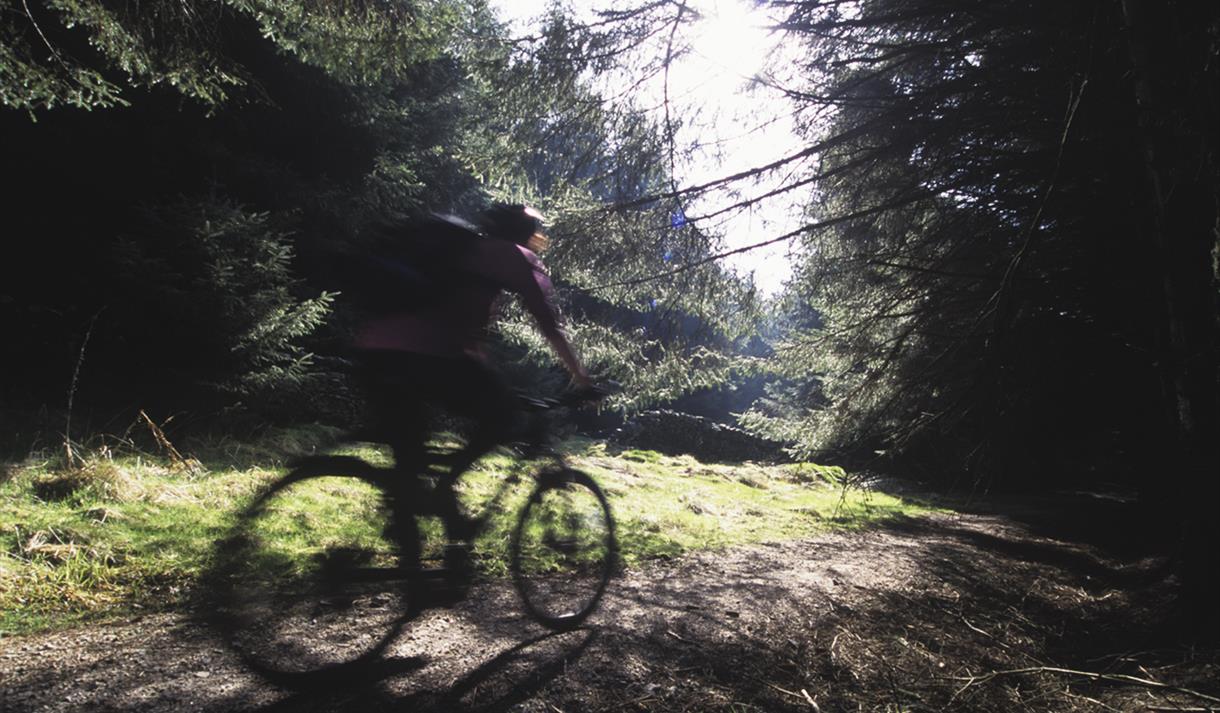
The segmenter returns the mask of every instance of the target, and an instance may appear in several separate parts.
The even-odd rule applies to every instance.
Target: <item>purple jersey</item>
[[[481,357],[486,330],[493,316],[494,301],[503,289],[517,293],[544,333],[549,336],[558,331],[557,315],[553,303],[553,286],[539,258],[527,248],[505,240],[485,239],[473,242],[469,251],[457,261],[458,270],[475,277],[422,310],[382,316],[369,320],[358,331],[353,345],[358,349],[401,351],[451,357],[464,356]]]

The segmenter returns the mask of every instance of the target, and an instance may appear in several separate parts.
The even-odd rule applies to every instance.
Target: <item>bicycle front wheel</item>
[[[595,482],[585,473],[570,469],[545,472],[521,512],[511,543],[511,570],[514,582],[530,615],[547,627],[556,630],[568,630],[581,624],[598,606],[616,566],[617,548],[614,523],[607,500]]]
[[[264,673],[290,676],[347,670],[380,654],[418,608],[418,538],[412,516],[395,519],[382,471],[354,458],[319,457],[290,472],[254,500],[241,515],[237,526],[218,550],[216,575],[213,579],[219,593],[215,618],[228,640],[251,665]]]

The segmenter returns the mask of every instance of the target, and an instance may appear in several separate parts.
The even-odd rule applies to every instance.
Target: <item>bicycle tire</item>
[[[510,568],[514,584],[529,615],[551,630],[566,631],[580,625],[597,609],[617,565],[618,554],[614,520],[605,495],[589,475],[573,469],[563,468],[543,473],[521,512],[510,545]]]
[[[229,537],[217,548],[216,569],[211,579],[217,591],[213,622],[252,669],[287,682],[298,676],[315,683],[320,673],[350,675],[352,669],[378,657],[420,608],[419,537],[415,518],[393,503],[391,475],[355,457],[323,456],[309,459],[272,484],[244,509]]]

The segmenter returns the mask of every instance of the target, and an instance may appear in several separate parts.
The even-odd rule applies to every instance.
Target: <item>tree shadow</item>
[[[981,515],[999,515],[1022,524],[1035,534],[1061,541],[1090,545],[1119,557],[1133,557],[1150,554],[1163,544],[1164,538],[1150,529],[1155,526],[1148,521],[1147,513],[1141,506],[1134,494],[1101,490],[1079,491],[1033,494],[994,494],[967,498],[951,496],[946,501],[956,511]]]
[[[607,595],[598,630],[534,636],[501,652],[433,661],[389,655],[365,662],[338,680],[308,679],[271,685],[246,673],[225,676],[232,688],[209,698],[191,676],[206,645],[197,631],[161,632],[145,670],[120,666],[113,683],[99,684],[90,664],[40,672],[22,687],[54,686],[56,694],[69,694],[83,685],[102,685],[96,705],[72,710],[172,710],[191,695],[202,697],[199,710],[314,711],[547,710],[548,703],[562,710],[812,710],[811,699],[823,710],[991,711],[1002,710],[1133,710],[1149,706],[1200,706],[1188,695],[1117,680],[1100,680],[1063,671],[1129,676],[1218,695],[1220,653],[1213,647],[1184,648],[1166,624],[1174,587],[1155,558],[1125,559],[1093,544],[1055,539],[1038,527],[1000,517],[936,513],[920,518],[893,518],[850,534],[695,556],[626,573]],[[484,641],[522,638],[528,630],[507,589],[489,588],[482,604],[462,619],[482,632],[465,638],[466,651],[479,651]],[[166,685],[177,699],[139,699],[135,693]],[[157,668],[160,657],[176,661]],[[24,710],[20,701],[5,710]]]
[[[1035,535],[1031,529],[1028,535],[1009,533],[1004,536],[961,524],[950,519],[932,520],[899,516],[883,524],[886,530],[916,537],[952,538],[977,549],[989,551],[1019,561],[1030,562],[1070,570],[1086,578],[1097,578],[1102,581],[1124,586],[1147,586],[1162,580],[1168,575],[1167,561],[1161,558],[1142,559],[1135,561],[1123,561],[1107,556],[1104,551],[1092,546]]]
[[[642,681],[613,668],[602,676],[619,682],[618,691],[603,689],[593,709],[679,710],[737,706],[767,710],[811,709],[811,699],[823,710],[908,710],[949,711],[1134,709],[1135,705],[1199,706],[1199,698],[1158,686],[1157,682],[1217,695],[1220,678],[1220,649],[1183,646],[1167,624],[1173,593],[1160,560],[1117,561],[1087,545],[1049,541],[1019,525],[989,532],[989,522],[947,515],[923,519],[900,518],[877,524],[859,535],[860,548],[845,554],[842,540],[809,543],[807,565],[847,560],[862,568],[887,566],[880,556],[887,548],[908,550],[914,572],[886,579],[810,584],[791,573],[752,571],[739,580],[716,579],[709,568],[695,593],[668,579],[642,593],[626,595],[656,614],[635,630],[623,626],[608,634],[624,648],[646,650],[650,678]],[[1154,684],[1090,677],[1089,673],[1153,680]],[[707,602],[738,601],[741,611],[709,606]]]

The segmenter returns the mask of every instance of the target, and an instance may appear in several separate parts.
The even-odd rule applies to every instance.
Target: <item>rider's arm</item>
[[[557,355],[571,374],[575,382],[582,387],[591,386],[592,382],[588,374],[574,352],[562,329],[546,335],[549,342]]]
[[[553,286],[539,258],[529,249],[510,243],[499,243],[507,252],[516,253],[507,256],[499,265],[506,287],[520,296],[526,308],[533,317],[556,354],[578,384],[582,386],[589,386],[591,382],[587,372],[576,355],[559,322],[553,299]]]

